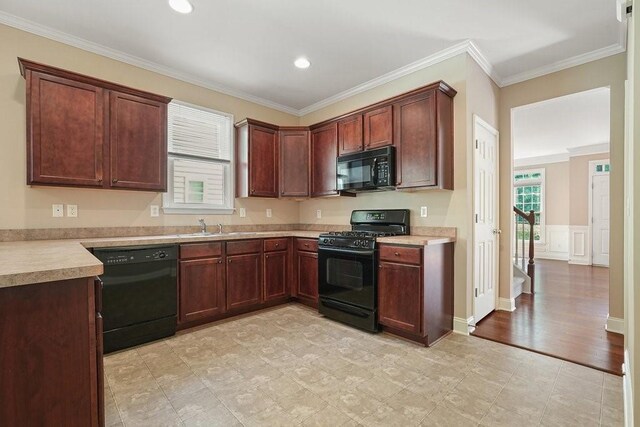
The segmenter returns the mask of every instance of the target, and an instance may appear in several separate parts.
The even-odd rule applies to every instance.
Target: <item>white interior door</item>
[[[499,230],[497,230],[498,220],[497,216],[498,210],[497,186],[498,166],[497,154],[498,150],[498,132],[485,122],[474,115],[474,137],[475,141],[474,158],[474,258],[474,319],[476,323],[494,310],[495,310],[498,285],[498,257],[497,242]]]
[[[609,247],[610,225],[609,213],[610,195],[610,181],[608,169],[609,162],[606,161],[607,171],[595,171],[592,177],[592,248],[593,259],[592,262],[594,265],[609,266]]]

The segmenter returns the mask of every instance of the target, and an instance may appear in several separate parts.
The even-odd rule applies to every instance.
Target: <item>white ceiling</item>
[[[0,0],[0,22],[42,34],[196,82],[293,113],[309,112],[320,102],[383,75],[472,40],[488,64],[485,68],[499,84],[507,84],[573,64],[624,50],[621,25],[616,19],[615,0],[546,0],[526,1],[500,0],[406,0],[399,2],[384,0],[192,0],[195,10],[191,15],[181,15],[172,11],[165,0]],[[293,67],[292,60],[301,55],[307,56],[313,65],[303,72]]]
[[[594,90],[573,94],[513,109],[512,130],[514,149],[514,159],[518,159],[565,154],[579,147],[610,143],[610,88],[600,88]]]

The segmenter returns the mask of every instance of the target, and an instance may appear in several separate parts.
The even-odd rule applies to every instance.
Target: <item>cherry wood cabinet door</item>
[[[296,297],[314,302],[318,302],[318,254],[315,252],[297,251],[296,258]]]
[[[398,188],[427,187],[437,185],[437,154],[436,95],[435,91],[430,91],[399,102],[394,105],[394,125],[397,160],[396,179]]]
[[[379,148],[393,144],[393,108],[391,104],[387,106],[370,111],[364,114],[364,150]]]
[[[261,261],[262,255],[259,253],[252,253],[248,254],[227,256],[227,310],[232,310],[257,305],[261,302],[261,274],[262,268]]]
[[[265,302],[286,297],[289,293],[288,278],[288,258],[289,253],[286,251],[279,251],[277,252],[264,253],[263,293]]]
[[[415,333],[420,333],[422,316],[421,309],[422,300],[421,295],[422,284],[421,279],[421,266],[416,266],[384,262],[380,262],[378,272],[378,292],[379,322],[383,325]]]
[[[308,130],[282,130],[280,133],[280,196],[285,197],[309,197],[310,160],[310,135]]]
[[[225,293],[225,265],[222,257],[180,261],[180,297],[179,318],[182,323],[213,316],[224,313],[226,308]]]
[[[110,101],[110,131],[109,129],[111,187],[116,188],[146,190],[166,191],[167,185],[166,173],[167,169],[167,140],[166,135],[167,107],[165,103],[111,90],[109,97]]]
[[[337,194],[336,166],[337,152],[337,123],[333,123],[311,131],[311,196],[314,197]]]
[[[27,71],[27,116],[28,184],[48,184],[99,187],[103,187],[103,158],[105,115],[105,93],[104,89],[88,84],[60,77]]]
[[[278,133],[276,130],[254,125],[249,125],[249,195],[256,197],[278,197]]]
[[[338,141],[339,155],[340,155],[362,151],[363,147],[363,139],[362,130],[363,116],[359,114],[343,119],[338,122]]]

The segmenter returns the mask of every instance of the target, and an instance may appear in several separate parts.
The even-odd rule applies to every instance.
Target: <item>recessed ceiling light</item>
[[[168,0],[170,7],[175,11],[183,14],[187,14],[192,12],[193,11],[193,7],[189,0]]]
[[[304,69],[308,68],[310,66],[310,62],[307,58],[303,57],[300,57],[294,61],[294,64],[297,68]]]

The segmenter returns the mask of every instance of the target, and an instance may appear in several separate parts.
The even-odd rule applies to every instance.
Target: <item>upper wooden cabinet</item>
[[[262,197],[277,198],[279,194],[278,190],[279,184],[279,165],[278,127],[273,125],[249,119],[236,124],[237,133],[236,150],[237,159],[236,164],[237,184],[236,189],[237,197]]]
[[[310,165],[310,134],[308,128],[280,128],[280,197],[309,197]]]
[[[311,130],[311,197],[333,195],[338,194],[337,190],[336,171],[336,161],[338,152],[337,141],[338,127],[337,123],[330,123],[330,124]]]
[[[393,104],[394,116],[394,143],[396,147],[396,157],[397,161],[396,178],[397,188],[401,189],[410,188],[436,188],[453,190],[453,100],[451,95],[443,90],[443,85],[435,87],[400,100]]]
[[[343,119],[338,122],[338,154],[342,155],[355,152],[362,151],[363,147],[363,138],[362,129],[363,117],[360,113]]]
[[[365,113],[364,116],[364,150],[379,148],[393,144],[393,108],[391,104]]]
[[[25,60],[19,58],[20,70],[26,81],[27,137],[27,184],[33,185],[71,186],[156,191],[166,191],[166,175],[167,147],[166,132],[167,118],[166,105],[171,99],[75,73]]]

